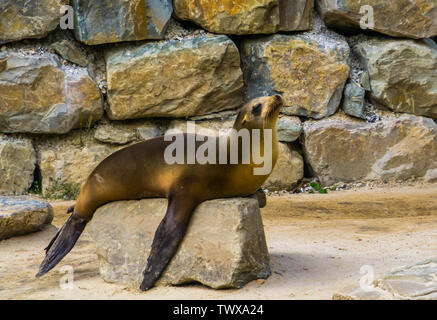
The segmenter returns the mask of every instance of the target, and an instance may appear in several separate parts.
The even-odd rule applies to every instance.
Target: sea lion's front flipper
[[[159,278],[171,259],[175,254],[188,226],[189,220],[196,205],[189,196],[185,197],[178,193],[177,197],[170,197],[166,214],[156,231],[152,245],[151,251],[148,260],[147,266],[143,273],[143,281],[140,287],[141,290],[145,291],[151,288]]]
[[[40,266],[39,272],[37,273],[36,277],[40,277],[46,273],[59,263],[65,255],[69,253],[74,246],[77,240],[82,233],[88,221],[85,220],[75,214],[72,214],[62,227],[61,227],[45,249],[46,255],[43,261]]]

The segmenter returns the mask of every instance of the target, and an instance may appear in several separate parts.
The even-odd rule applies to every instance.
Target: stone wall
[[[231,127],[238,107],[254,97],[279,93],[286,99],[278,124],[280,155],[278,164],[264,187],[273,190],[292,190],[304,178],[318,178],[324,185],[339,182],[435,179],[437,166],[437,3],[433,0],[341,1],[319,0],[198,0],[153,0],[109,1],[111,6],[100,7],[90,1],[40,0],[37,8],[32,1],[0,0],[0,194],[24,194],[31,190],[52,197],[75,198],[80,186],[97,163],[116,150],[133,143],[159,135],[176,128],[184,129],[186,119],[194,121],[201,127],[216,130]],[[74,15],[73,29],[62,29],[59,22],[67,21],[60,11],[61,6],[69,4]]]

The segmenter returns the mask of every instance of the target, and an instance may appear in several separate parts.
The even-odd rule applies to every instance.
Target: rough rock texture
[[[371,99],[375,104],[389,109],[396,112],[403,112],[432,117],[437,119],[437,52],[425,44],[417,41],[409,40],[370,40],[358,44],[354,49],[361,59],[362,63],[369,73],[371,89]]]
[[[66,40],[67,39],[53,43],[51,47],[63,58],[67,60],[80,66],[85,67],[88,65],[87,55],[83,52],[82,52],[78,45],[72,41]]]
[[[41,38],[45,36],[51,31],[55,29],[59,24],[61,16],[60,10],[63,5],[68,5],[69,0],[40,0],[36,1],[18,0],[0,0],[0,43],[15,41],[27,38]]]
[[[280,18],[279,31],[298,31],[307,30],[311,29],[312,19],[312,13],[314,6],[314,0],[279,0],[279,10]]]
[[[344,90],[342,108],[345,113],[352,116],[359,118],[366,119],[364,106],[365,104],[365,89],[356,83],[352,81],[347,83]]]
[[[366,11],[362,7],[367,5],[373,8],[374,18],[374,30],[391,36],[415,38],[429,38],[437,35],[437,2],[434,0],[352,0],[317,0],[317,7],[327,26],[337,28],[343,31],[353,29],[360,30],[360,21],[365,15]],[[363,9],[363,13],[359,12]]]
[[[282,115],[278,120],[276,126],[277,130],[278,140],[282,142],[292,142],[298,139],[302,131],[302,124],[299,118],[295,117],[288,116]]]
[[[400,268],[387,274],[376,280],[377,286],[389,292],[395,299],[422,300],[437,300],[437,259],[435,258],[416,264]]]
[[[320,121],[307,121],[304,125],[303,146],[306,160],[315,174],[325,185],[337,182],[350,182],[360,180],[404,180],[414,177],[424,177],[428,171],[437,168],[437,126],[435,122],[428,118],[405,114],[399,115],[383,113],[380,121],[373,123],[368,123],[350,118],[340,114]]]
[[[234,288],[242,286],[251,280],[268,277],[270,273],[268,252],[260,213],[257,200],[249,198],[216,199],[203,203],[193,213],[188,230],[178,250],[157,285],[181,284],[196,281],[214,288]],[[127,284],[138,288],[142,280],[142,273],[146,266],[148,256],[155,231],[164,215],[167,207],[167,199],[146,199],[146,200],[114,202],[99,208],[88,226],[88,230],[96,243],[101,275],[105,281]]]
[[[109,106],[108,115],[111,119],[119,120],[146,117],[183,117],[210,113],[237,107],[243,103],[242,91],[243,85],[239,54],[236,45],[226,36],[201,36],[180,41],[174,40],[142,44],[143,45],[111,50],[106,56]]]
[[[258,34],[273,33],[277,31],[280,22],[278,0],[226,0],[222,1],[210,0],[201,0],[197,1],[185,0],[173,0],[174,6],[174,12],[177,18],[184,20],[189,20],[199,25],[210,32],[228,34]]]
[[[153,138],[157,136],[163,135],[163,128],[155,122],[141,119],[127,122],[103,122],[98,125],[94,133],[94,138],[100,142],[123,145],[135,141],[145,140]]]
[[[27,192],[33,181],[33,175],[35,167],[36,159],[35,151],[30,140],[26,139],[12,138],[0,135],[0,194],[6,195],[15,194],[23,194]]]
[[[41,230],[45,226],[51,223],[54,215],[51,205],[47,202],[27,197],[0,197],[0,240]]]
[[[247,100],[259,96],[278,93],[283,95],[284,101],[283,113],[290,115],[308,116],[318,119],[331,115],[337,110],[342,96],[343,88],[349,74],[349,68],[347,64],[340,60],[337,46],[332,47],[312,40],[308,37],[302,36],[275,35],[262,38],[244,40],[242,44],[242,57],[244,78],[247,85]],[[348,52],[348,43],[341,43],[346,46]]]
[[[205,135],[214,136],[219,136],[220,133],[227,133],[233,126],[235,120],[226,120],[212,119],[214,120],[195,121],[196,133]],[[165,133],[166,134],[176,133],[178,131],[187,132],[187,121],[181,120],[174,120],[170,122],[170,123]]]
[[[295,150],[289,146],[285,143],[279,143],[279,153],[277,162],[270,176],[261,188],[266,189],[273,191],[286,190],[290,190],[297,185],[298,182],[303,178],[304,170],[304,164],[302,156]]]
[[[62,66],[55,54],[25,55],[14,52],[1,53],[7,58],[7,69],[0,73],[0,132],[10,133],[17,132],[42,133],[51,133],[60,134],[68,132],[73,128],[86,125],[100,119],[103,113],[102,100],[98,87],[90,77],[86,69],[82,68],[75,69]]]
[[[37,163],[41,171],[42,181],[41,180],[43,194],[57,196],[62,196],[73,191],[77,192],[79,187],[86,179],[91,172],[103,159],[122,147],[99,143],[93,139],[94,132],[85,130],[81,131],[77,130],[66,136],[59,137],[41,138],[37,139],[35,146],[38,155],[37,159]]]
[[[97,5],[95,1],[91,0],[71,0],[75,10],[75,34],[77,39],[88,45],[92,45],[125,41],[131,41],[149,39],[162,39],[172,14],[172,0],[111,0],[102,2]]]

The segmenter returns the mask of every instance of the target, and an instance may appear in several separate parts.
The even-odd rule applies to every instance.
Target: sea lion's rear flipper
[[[178,194],[178,198],[169,198],[169,202],[166,214],[156,231],[152,245],[151,251],[148,260],[147,266],[143,273],[143,281],[140,287],[141,290],[145,291],[151,288],[159,278],[167,265],[176,252],[188,226],[189,220],[196,204],[192,203],[190,197],[182,197]]]
[[[79,216],[73,213],[61,228],[56,234],[45,249],[46,255],[43,261],[40,266],[39,272],[37,273],[36,277],[40,277],[46,273],[59,263],[65,255],[69,253],[74,246],[77,240],[82,233],[88,221],[79,217]]]

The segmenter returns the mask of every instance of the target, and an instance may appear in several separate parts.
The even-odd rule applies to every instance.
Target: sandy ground
[[[358,287],[361,276],[360,271],[361,266],[372,266],[376,276],[401,266],[415,263],[437,256],[437,185],[399,188],[377,188],[372,190],[362,189],[331,193],[327,195],[304,194],[268,197],[268,206],[262,210],[266,236],[271,257],[272,275],[264,282],[253,281],[241,289],[215,290],[197,284],[174,287],[160,287],[144,292],[116,284],[107,283],[100,279],[94,245],[86,230],[71,253],[54,269],[47,275],[37,280],[34,276],[43,257],[43,249],[68,216],[65,212],[72,202],[52,202],[55,209],[55,218],[52,225],[40,232],[0,241],[0,299],[331,299],[333,294]],[[74,289],[61,289],[60,283],[65,275],[65,266],[71,266],[74,273]]]

